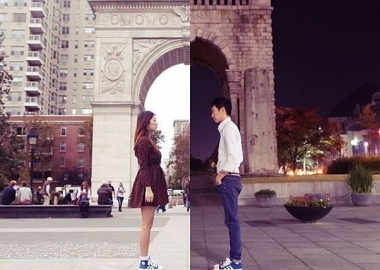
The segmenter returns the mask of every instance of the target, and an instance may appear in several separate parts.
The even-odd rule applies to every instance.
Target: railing
[[[251,4],[250,1],[252,0],[193,0],[193,5],[208,5],[213,6],[211,5],[226,6],[239,6],[237,5],[243,6],[247,6]]]
[[[42,19],[40,18],[31,18],[29,22],[31,24],[42,24]]]
[[[28,57],[35,57],[40,58],[40,52],[39,52],[32,51],[28,52]]]
[[[29,38],[30,41],[42,41],[42,39],[41,35],[30,35]]]

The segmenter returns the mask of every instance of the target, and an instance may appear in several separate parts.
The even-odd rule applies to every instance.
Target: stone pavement
[[[243,206],[239,207],[242,232],[243,246],[242,258],[244,270],[275,270],[279,269],[300,270],[314,269],[319,270],[355,270],[359,269],[374,270],[380,270],[380,204],[375,204],[367,207],[347,206],[335,206],[326,217],[314,223],[303,223],[290,216],[282,205],[271,208],[261,208],[254,206]],[[204,183],[202,188],[193,184],[197,178],[192,176],[192,202],[190,226],[191,230],[190,238],[190,270],[197,270],[214,269],[210,267],[229,256],[229,244],[228,231],[224,224],[224,216],[219,197],[215,189]]]
[[[88,270],[105,270],[138,269],[139,243],[139,233],[141,221],[140,210],[124,208],[123,212],[118,212],[114,206],[112,218],[64,219],[0,219],[0,270],[7,270]],[[177,205],[163,213],[156,214],[151,236],[150,254],[152,258],[164,266],[164,270],[189,270],[189,220],[190,216],[183,205]]]

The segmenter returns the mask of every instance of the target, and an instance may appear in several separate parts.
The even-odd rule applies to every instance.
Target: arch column
[[[241,122],[239,116],[239,103],[238,101],[240,89],[240,79],[241,75],[240,71],[236,70],[226,70],[227,80],[228,82],[230,98],[232,105],[231,119],[237,124],[240,129]],[[225,94],[224,92],[223,95]]]

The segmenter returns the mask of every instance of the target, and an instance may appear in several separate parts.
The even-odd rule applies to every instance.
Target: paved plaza
[[[260,208],[256,206],[243,206],[239,207],[242,231],[243,247],[243,270],[281,270],[285,269],[294,270],[357,270],[361,269],[372,270],[380,270],[380,204],[375,204],[367,207],[362,207],[347,205],[335,206],[326,217],[314,223],[303,223],[290,216],[282,205],[271,208]],[[215,189],[206,183],[194,188],[190,222],[191,232],[190,240],[191,252],[191,270],[199,270],[212,269],[211,266],[225,259],[229,254],[229,244],[228,231],[224,224],[224,216],[219,197]],[[196,177],[192,177],[192,184],[196,181]]]
[[[139,243],[139,233],[141,221],[139,209],[130,209],[126,208],[120,213],[114,206],[112,218],[64,219],[0,219],[0,270],[7,270],[85,270],[105,270],[138,269]],[[163,213],[156,214],[154,226],[152,230],[150,252],[153,259],[164,265],[166,269],[189,270],[189,214],[183,205],[177,205]]]

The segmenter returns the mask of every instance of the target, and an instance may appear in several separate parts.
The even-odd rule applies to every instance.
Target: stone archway
[[[262,174],[275,173],[278,169],[275,121],[274,86],[271,16],[272,8],[269,0],[190,0],[191,30],[190,37],[192,44],[198,46],[197,40],[203,41],[202,47],[204,51],[209,50],[205,47],[212,47],[225,62],[220,64],[217,68],[213,67],[214,71],[221,77],[225,76],[222,94],[230,98],[233,106],[232,118],[238,125],[242,134],[244,158],[242,172],[247,173]],[[208,56],[202,53],[197,56],[199,62],[207,62]]]
[[[112,180],[114,187],[119,182],[123,182],[127,190],[131,188],[138,169],[137,161],[133,151],[133,140],[137,117],[138,113],[144,108],[144,103],[150,87],[156,78],[165,70],[170,67],[181,63],[189,64],[190,54],[190,39],[189,2],[176,0],[162,1],[131,1],[115,0],[111,1],[87,0],[96,16],[95,23],[97,54],[95,60],[95,70],[96,78],[94,88],[93,114],[94,118],[92,169],[92,185],[93,197],[97,197],[96,191],[103,181]]]

